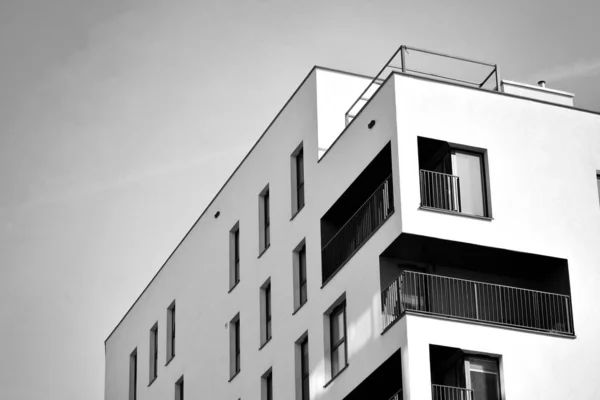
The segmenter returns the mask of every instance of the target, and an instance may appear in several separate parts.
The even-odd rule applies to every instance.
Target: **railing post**
[[[478,303],[478,297],[477,284],[474,284],[475,299],[475,303],[476,319],[479,320]]]
[[[406,74],[405,55],[406,48],[403,44],[401,47],[401,64],[402,72]]]
[[[404,303],[403,305],[403,300],[401,297],[401,287],[400,289],[403,280],[404,274],[403,272],[397,279],[397,291],[398,307],[399,313],[398,318],[403,313]]]
[[[500,92],[502,91],[500,86],[500,82],[499,75],[498,67],[499,66],[495,65],[495,73],[496,85],[496,89],[499,93]]]

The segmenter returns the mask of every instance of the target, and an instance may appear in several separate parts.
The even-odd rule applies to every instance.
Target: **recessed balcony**
[[[453,319],[472,321],[527,330],[574,336],[571,301],[570,296],[521,288],[409,271],[403,271],[382,293],[382,318],[384,331],[406,313],[410,313],[446,317]]]

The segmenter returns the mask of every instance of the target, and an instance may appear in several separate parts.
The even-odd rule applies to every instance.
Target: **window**
[[[130,354],[130,374],[129,383],[130,381],[129,388],[129,400],[137,400],[137,348]]]
[[[261,400],[273,400],[273,396],[272,373],[272,369],[269,369],[262,377],[262,382],[261,389],[262,391]]]
[[[596,176],[598,189],[599,197],[599,201],[600,199],[600,174],[599,172]]]
[[[259,249],[261,255],[270,245],[270,199],[269,186],[267,186],[261,193],[259,197],[259,230],[260,228],[259,237]]]
[[[240,317],[239,313],[229,322],[230,340],[230,376],[232,380],[240,371],[241,367],[240,366]]]
[[[229,286],[230,290],[234,288],[240,281],[240,247],[239,224],[239,220],[235,225],[230,232],[230,275]]]
[[[421,207],[430,208],[486,217],[490,216],[487,178],[485,165],[486,161],[486,154],[485,150],[419,137],[419,156],[421,187]]]
[[[304,185],[304,167],[303,146],[302,142],[292,154],[291,159],[291,169],[292,175],[291,179],[292,187],[292,215],[294,216],[305,206]]]
[[[501,395],[498,360],[496,359],[471,356],[467,356],[464,360],[466,387],[474,391],[474,398],[480,400],[501,400]]]
[[[175,400],[184,400],[184,380],[183,376],[181,376],[175,385]]]
[[[294,250],[293,257],[293,261],[294,301],[294,310],[298,310],[301,306],[305,304],[307,300],[307,282],[306,259],[306,249],[305,240],[302,241]]]
[[[167,313],[167,330],[168,328],[167,337],[167,364],[175,355],[175,339],[176,335],[175,326],[175,301],[169,307]]]
[[[151,328],[150,333],[150,365],[149,372],[150,370],[149,382],[151,383],[155,380],[157,376],[158,354],[158,323],[154,323],[156,324]]]
[[[309,385],[309,370],[308,337],[307,331],[296,342],[296,400],[309,400],[310,396]]]
[[[330,358],[331,362],[332,378],[334,378],[340,371],[346,367],[347,363],[346,327],[345,306],[345,302],[336,307],[332,312],[330,316],[331,355]]]
[[[271,308],[271,283],[269,278],[261,287],[260,303],[261,305],[261,347],[267,343],[271,339],[272,335]]]

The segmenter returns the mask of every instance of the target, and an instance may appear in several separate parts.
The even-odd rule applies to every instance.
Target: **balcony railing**
[[[434,384],[432,387],[432,400],[474,400],[473,393],[473,389],[460,388],[448,386]]]
[[[338,231],[326,245],[322,248],[322,257],[324,276],[329,276],[345,263],[371,236],[390,216],[394,210],[392,184],[392,176],[390,175],[384,181],[362,205]]]
[[[526,289],[466,280],[409,271],[404,271],[382,294],[382,316],[384,330],[398,319],[407,311],[411,312],[444,316],[466,320],[472,320],[499,325],[510,326],[528,330],[574,335],[571,300],[569,296]]]
[[[402,389],[401,389],[391,397],[390,396],[389,400],[403,400],[402,393]]]
[[[420,170],[421,194],[421,206],[457,212],[461,212],[459,176],[451,175],[432,171]]]

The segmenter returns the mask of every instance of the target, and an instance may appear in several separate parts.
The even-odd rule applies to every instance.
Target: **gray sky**
[[[600,1],[505,1],[461,0],[451,1],[286,0],[277,1],[179,0],[1,0],[0,5],[0,337],[0,399],[103,399],[104,378],[104,341],[206,205],[314,64],[374,75],[400,43],[499,63],[502,78],[533,83],[545,77],[549,87],[575,92],[577,106],[600,111],[600,29],[597,24]]]

